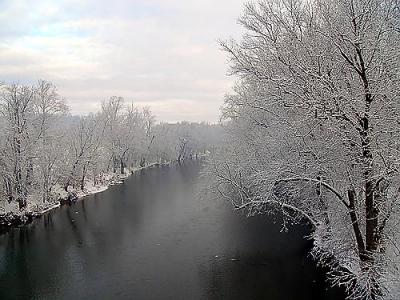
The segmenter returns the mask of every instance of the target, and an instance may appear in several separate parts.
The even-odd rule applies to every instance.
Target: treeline
[[[218,141],[219,126],[202,123],[190,123],[184,122],[175,124],[157,123],[155,117],[149,108],[136,106],[132,103],[126,103],[122,97],[112,97],[102,103],[101,111],[84,116],[72,116],[64,100],[58,93],[56,88],[52,83],[40,80],[35,86],[25,86],[17,84],[4,85],[0,86],[0,177],[0,202],[3,209],[8,204],[17,203],[20,210],[24,210],[29,203],[42,204],[56,201],[58,191],[83,190],[88,182],[93,186],[104,184],[104,179],[116,174],[124,174],[137,167],[143,167],[151,163],[160,163],[194,158],[198,155],[204,153]]]

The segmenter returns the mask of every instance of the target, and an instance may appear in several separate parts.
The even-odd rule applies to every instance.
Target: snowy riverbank
[[[39,198],[32,195],[28,198],[26,207],[23,211],[19,210],[17,202],[8,203],[7,201],[2,201],[0,208],[0,229],[4,229],[28,224],[35,219],[52,210],[59,207],[64,204],[68,204],[82,199],[87,196],[105,191],[111,186],[118,184],[122,184],[127,178],[138,171],[154,167],[169,165],[171,162],[165,163],[153,163],[146,166],[130,169],[125,169],[125,174],[111,173],[103,173],[97,184],[94,184],[93,180],[86,180],[84,189],[69,189],[67,193],[61,186],[57,185],[52,189],[52,194],[54,195],[50,201],[43,203]]]

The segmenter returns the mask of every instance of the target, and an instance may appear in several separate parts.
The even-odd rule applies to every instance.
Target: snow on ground
[[[52,196],[50,201],[43,203],[41,196],[37,193],[32,193],[27,200],[27,207],[22,211],[19,210],[18,203],[15,201],[8,203],[8,201],[0,201],[0,218],[4,218],[7,216],[15,216],[16,218],[20,218],[28,214],[37,217],[47,212],[60,206],[62,202],[66,202],[71,195],[77,196],[74,201],[81,199],[86,196],[105,191],[111,186],[116,184],[120,184],[131,175],[140,170],[157,166],[171,164],[167,163],[162,164],[158,163],[154,163],[143,167],[129,169],[125,169],[125,174],[113,173],[103,173],[98,180],[98,184],[94,184],[93,180],[86,180],[85,185],[83,190],[77,189],[70,187],[67,192],[60,184],[56,184],[51,191]]]

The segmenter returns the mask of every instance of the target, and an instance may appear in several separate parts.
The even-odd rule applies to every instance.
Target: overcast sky
[[[224,94],[229,91],[234,79],[227,77],[227,56],[220,50],[217,40],[239,36],[240,28],[236,21],[241,12],[244,1],[240,0],[96,0],[35,1],[27,0],[0,0],[0,81],[33,84],[38,78],[54,82],[62,96],[66,98],[73,114],[81,114],[98,111],[101,101],[113,95],[122,96],[128,101],[134,100],[138,105],[149,105],[160,121],[217,121]]]

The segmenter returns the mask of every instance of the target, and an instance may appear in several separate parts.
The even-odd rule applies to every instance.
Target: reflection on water
[[[248,218],[234,210],[226,203],[199,197],[199,163],[190,163],[185,165],[150,169],[134,175],[123,185],[115,186],[100,194],[94,195],[69,207],[63,207],[47,214],[29,226],[11,231],[0,237],[0,299],[242,299],[344,299],[337,291],[327,291],[321,273],[306,255],[311,243],[301,238],[308,230],[304,227],[292,228],[289,233],[280,233],[280,226],[269,217],[259,216]]]

